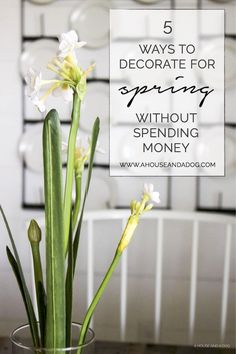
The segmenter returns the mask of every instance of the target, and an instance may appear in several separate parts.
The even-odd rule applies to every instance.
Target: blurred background
[[[57,49],[57,39],[60,33],[73,29],[77,31],[80,40],[87,40],[88,46],[79,51],[79,63],[84,68],[96,61],[96,67],[89,79],[87,96],[82,109],[81,136],[86,139],[94,118],[100,116],[102,125],[100,143],[107,153],[97,156],[87,208],[87,214],[83,230],[77,275],[78,280],[75,291],[75,307],[74,320],[81,321],[85,310],[110,263],[123,226],[130,200],[140,195],[144,182],[152,182],[161,195],[160,211],[150,212],[150,218],[142,220],[138,232],[108,288],[95,314],[93,325],[98,339],[152,342],[171,344],[206,343],[225,343],[235,347],[236,249],[234,218],[236,205],[236,114],[236,20],[236,0],[207,1],[201,0],[38,0],[27,1],[13,0],[1,0],[0,7],[1,80],[0,91],[0,168],[1,174],[0,201],[7,215],[20,252],[28,283],[32,283],[31,261],[26,231],[28,221],[34,217],[43,225],[43,206],[44,202],[42,173],[41,138],[43,116],[35,109],[24,95],[24,77],[29,66],[44,67]],[[166,9],[225,9],[226,22],[225,31],[226,85],[225,100],[226,177],[154,177],[150,178],[109,177],[109,8]],[[4,227],[1,222],[0,275],[0,336],[8,335],[14,327],[27,321],[22,302],[5,254],[5,246],[8,240]],[[52,97],[47,104],[59,110],[65,139],[68,133],[71,107]],[[217,136],[209,142],[208,149],[213,149]],[[213,50],[218,50],[217,43]]]

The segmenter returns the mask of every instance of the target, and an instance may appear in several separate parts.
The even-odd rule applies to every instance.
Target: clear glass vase
[[[12,332],[10,338],[12,345],[12,354],[28,354],[32,353],[53,354],[78,354],[76,353],[83,354],[95,354],[94,347],[95,336],[93,331],[90,328],[87,333],[84,345],[78,347],[78,341],[80,333],[81,328],[81,324],[77,323],[72,323],[72,343],[71,347],[65,348],[54,348],[50,349],[44,348],[34,348],[31,336],[30,328],[28,324],[19,327]]]

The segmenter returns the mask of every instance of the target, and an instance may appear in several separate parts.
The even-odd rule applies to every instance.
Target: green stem
[[[64,203],[64,215],[65,231],[64,250],[67,254],[70,223],[71,210],[72,206],[72,199],[73,177],[75,154],[76,139],[79,125],[80,115],[80,110],[81,102],[76,92],[74,94],[73,103],[72,118],[72,122],[69,136],[68,147],[67,163],[66,178],[65,186]]]
[[[122,253],[116,251],[116,253],[110,266],[98,290],[85,316],[81,329],[78,346],[82,346],[84,344],[87,332],[91,318],[96,307],[108,283],[120,259]],[[81,354],[82,352],[82,348],[78,348],[77,354]]]
[[[72,313],[73,293],[73,244],[72,223],[72,215],[71,218],[71,222],[69,235],[68,250],[68,264],[66,278],[65,290],[66,294],[66,347],[70,347],[72,343],[71,340]]]
[[[82,173],[80,172],[75,171],[75,177],[76,195],[76,199],[73,214],[73,218],[72,225],[73,233],[74,231],[76,226],[79,213],[80,209],[81,201],[81,187],[82,177]]]

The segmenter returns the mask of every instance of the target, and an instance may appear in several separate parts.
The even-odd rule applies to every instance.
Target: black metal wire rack
[[[41,35],[25,35],[23,26],[26,19],[25,17],[24,6],[27,0],[21,0],[21,50],[24,51],[24,46],[25,42],[31,42],[43,39],[48,39],[57,41],[57,37],[45,35],[44,22],[43,14],[40,18]],[[202,182],[208,177],[196,177],[196,202],[195,209],[199,211],[205,211],[235,214],[235,208],[222,207],[220,198],[217,206],[211,208],[202,206],[200,195],[201,194]],[[28,201],[26,197],[26,188],[27,182],[26,177],[27,167],[26,163],[22,160],[22,208],[29,210],[41,210],[45,207],[43,201],[40,202]],[[38,124],[43,122],[43,118],[38,119],[26,117],[25,107],[24,90],[25,83],[22,78],[22,133],[24,133],[27,126]],[[166,181],[167,195],[165,209],[172,209],[172,177],[166,177]],[[167,8],[162,0],[163,8],[176,9],[178,8],[178,4],[176,0],[167,1],[168,4]],[[196,9],[205,9],[205,0],[192,0]],[[109,79],[101,77],[97,78],[88,79],[88,83],[93,82],[102,82],[109,85]],[[109,173],[109,164],[95,164],[95,169],[102,169]],[[236,123],[232,122],[225,122],[225,126],[235,129],[236,127]],[[236,41],[236,33],[227,33],[225,36]],[[62,126],[67,126],[70,122],[66,119],[62,119],[61,122]],[[119,205],[118,208],[127,208],[129,205]],[[130,0],[137,4],[139,3],[134,0]]]

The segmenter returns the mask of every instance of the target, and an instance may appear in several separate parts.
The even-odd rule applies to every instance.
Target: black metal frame
[[[236,210],[235,209],[207,208],[200,206],[200,200],[199,195],[201,187],[201,181],[203,177],[197,177],[196,186],[196,204],[195,208],[197,211],[226,213],[227,214],[235,214]],[[28,210],[44,210],[44,204],[30,203],[26,202],[25,198],[26,182],[26,177],[25,175],[27,167],[23,160],[22,163],[22,208]],[[57,37],[40,35],[41,36],[24,36],[23,30],[24,16],[24,3],[28,0],[21,0],[21,51],[23,51],[23,46],[25,41],[35,41],[41,39],[46,39],[57,40]],[[26,124],[35,124],[42,123],[44,119],[25,119],[24,94],[24,81],[22,78],[22,134],[25,130]],[[171,192],[172,188],[172,181],[171,177],[167,177],[167,206],[161,209],[172,209],[172,196]],[[102,82],[109,83],[109,79],[99,79],[95,78],[93,79],[89,79],[88,82]],[[109,165],[99,164],[95,164],[94,167],[96,168],[109,169]],[[196,0],[197,4],[196,9],[203,9],[203,0]],[[170,9],[176,9],[176,0],[170,0]],[[228,34],[224,37],[236,40],[236,34]],[[236,129],[236,123],[225,123],[225,125]],[[70,120],[61,120],[62,125],[66,125],[70,124]],[[119,206],[120,209],[129,207],[128,206]]]

